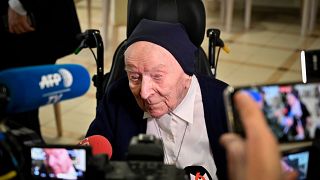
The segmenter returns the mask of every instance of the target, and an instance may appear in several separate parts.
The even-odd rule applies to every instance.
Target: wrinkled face
[[[67,150],[57,148],[59,149],[45,149],[46,157],[46,162],[53,172],[55,174],[63,173],[67,173],[72,167],[72,161],[69,156]]]
[[[149,113],[153,117],[159,117],[175,109],[180,103],[182,101],[186,94],[190,85],[191,77],[184,73],[182,68],[170,52],[158,45],[144,41],[138,41],[128,47],[125,53],[125,67],[129,81],[129,86],[140,108]]]

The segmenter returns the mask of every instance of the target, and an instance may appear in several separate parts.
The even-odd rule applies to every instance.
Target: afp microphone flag
[[[9,113],[23,112],[37,108],[43,105],[50,104],[80,96],[86,93],[90,85],[90,76],[87,70],[83,66],[75,64],[61,64],[59,65],[46,65],[17,68],[8,69],[0,72],[0,85],[5,86],[8,90],[9,101],[6,107],[6,112]]]

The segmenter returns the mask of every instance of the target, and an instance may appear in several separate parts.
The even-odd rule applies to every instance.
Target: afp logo
[[[71,86],[73,82],[73,77],[71,73],[66,69],[62,68],[58,70],[58,73],[54,73],[41,76],[41,80],[39,83],[40,89],[42,90],[48,88],[56,87],[60,85],[60,83],[63,83],[63,86],[66,88],[72,87]]]

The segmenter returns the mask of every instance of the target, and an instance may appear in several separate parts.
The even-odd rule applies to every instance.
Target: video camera
[[[179,169],[172,165],[165,165],[163,162],[163,155],[162,142],[153,136],[141,134],[132,138],[131,142],[128,148],[127,161],[110,161],[106,154],[92,155],[90,146],[68,145],[48,145],[43,143],[33,131],[24,127],[17,127],[13,129],[9,129],[4,133],[0,133],[0,149],[1,153],[0,164],[0,177],[11,175],[11,179],[25,180],[34,179],[97,179],[106,180],[121,179],[125,180],[130,179],[180,179],[189,179],[183,169]],[[64,172],[55,170],[52,166],[61,166],[69,164],[74,170]],[[54,157],[54,151],[56,151],[56,157]],[[49,161],[55,161],[54,163]]]
[[[106,179],[104,180],[121,179],[125,180],[129,179],[188,179],[184,171],[175,167],[174,165],[163,165],[163,155],[162,142],[153,136],[140,134],[140,135],[133,137],[129,146],[127,157],[127,161],[109,161],[107,155],[103,154],[92,156],[91,153],[91,148],[88,146],[77,146],[55,145],[50,145],[32,146],[29,153],[32,166],[31,167],[31,174],[33,179],[61,179],[69,177],[71,179]],[[62,173],[62,171],[58,172],[58,168],[62,166],[62,164],[68,164],[68,162],[72,162],[69,166],[74,170],[69,170]],[[55,158],[55,163],[51,162],[49,158],[54,158]],[[54,151],[58,154],[59,157],[54,157]]]
[[[27,157],[31,146],[40,145],[44,143],[40,137],[32,130],[14,123],[15,122],[6,122],[2,119],[0,123],[0,178],[7,179],[12,179],[27,180],[31,179],[30,168],[30,163]]]
[[[130,144],[128,148],[127,161],[107,161],[106,156],[97,156],[93,158],[89,165],[88,173],[90,178],[111,180],[116,179],[160,179],[158,180],[167,179],[174,179],[172,180],[181,179],[188,179],[186,175],[184,170],[176,168],[175,165],[165,165],[163,162],[163,157],[164,157],[162,141],[158,139],[151,135],[139,134],[138,136],[134,136],[131,140]],[[93,169],[98,169],[103,170],[98,173]]]

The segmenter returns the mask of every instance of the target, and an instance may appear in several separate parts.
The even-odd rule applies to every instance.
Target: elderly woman
[[[124,54],[127,76],[115,82],[109,87],[108,94],[98,107],[95,120],[90,125],[87,136],[98,134],[105,136],[111,142],[114,153],[112,159],[117,160],[124,160],[128,147],[131,138],[141,133],[152,134],[159,138],[163,141],[164,157],[164,164],[174,164],[180,168],[193,165],[202,166],[208,171],[213,179],[226,179],[226,162],[224,149],[219,143],[220,136],[227,131],[227,127],[223,99],[223,91],[227,84],[211,77],[195,74],[195,53],[197,49],[190,40],[183,26],[177,23],[160,22],[143,19],[138,25],[127,41],[127,48]]]

